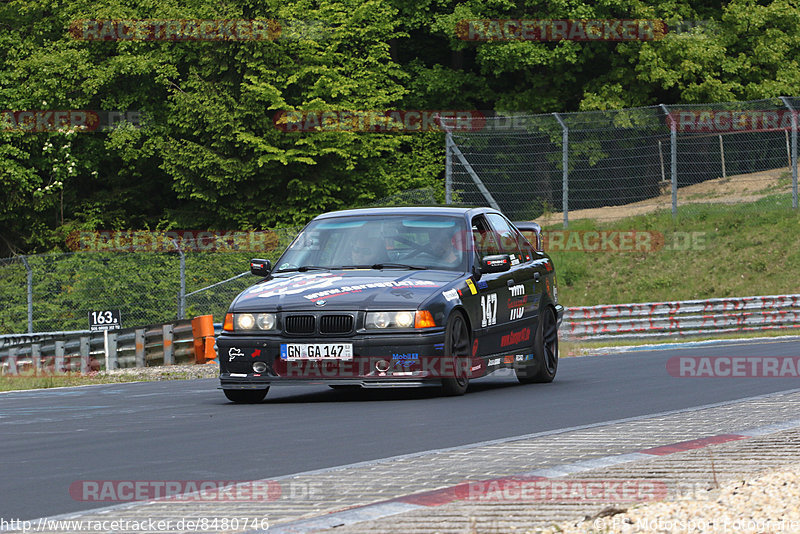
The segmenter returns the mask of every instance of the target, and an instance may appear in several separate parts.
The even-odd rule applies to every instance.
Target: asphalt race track
[[[672,356],[798,356],[800,342],[734,342],[709,346],[562,359],[554,384],[519,386],[512,376],[491,376],[472,383],[465,397],[441,398],[431,389],[334,391],[325,386],[273,387],[264,403],[257,405],[235,405],[228,402],[214,380],[133,383],[0,394],[0,452],[3,466],[0,481],[0,518],[30,519],[107,506],[112,503],[77,502],[69,496],[69,484],[82,480],[247,480],[260,479],[409,453],[687,408],[798,388],[798,378],[678,378],[668,375],[665,362]]]

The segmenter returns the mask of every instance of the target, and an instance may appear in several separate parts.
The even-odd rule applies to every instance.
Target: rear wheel
[[[445,332],[444,360],[453,371],[455,377],[442,379],[442,393],[447,396],[460,396],[466,392],[469,381],[469,367],[471,359],[471,351],[470,336],[466,321],[461,313],[457,311],[449,316]],[[450,369],[442,370],[449,373]]]
[[[245,390],[235,390],[225,389],[224,392],[225,396],[231,401],[238,403],[257,403],[262,401],[266,396],[269,390],[269,386],[265,389]]]
[[[534,360],[525,366],[516,368],[516,375],[520,383],[545,383],[552,382],[556,374],[558,363],[558,339],[557,324],[553,308],[547,307],[542,313],[539,320],[534,341]]]

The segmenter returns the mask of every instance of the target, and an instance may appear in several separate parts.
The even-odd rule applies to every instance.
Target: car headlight
[[[396,311],[392,312],[367,312],[365,326],[368,329],[406,328],[413,328],[415,320],[415,311]]]
[[[260,330],[274,330],[276,325],[276,318],[275,314],[269,313],[259,313],[256,318],[256,324]]]
[[[236,330],[259,330],[266,331],[275,330],[276,326],[276,315],[273,313],[261,313],[257,314],[245,313],[235,314]]]
[[[248,313],[243,314],[236,314],[236,325],[237,329],[242,330],[251,330],[255,325],[255,319],[253,315]]]

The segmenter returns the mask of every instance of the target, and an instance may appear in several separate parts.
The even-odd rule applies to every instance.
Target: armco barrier
[[[74,332],[57,332],[31,335],[32,339],[26,339],[24,335],[14,341],[12,346],[9,339],[0,350],[0,373],[15,374],[24,370],[47,372],[87,372],[100,369],[105,361],[103,332],[78,331]],[[123,329],[109,333],[109,368],[140,367],[196,361],[191,320],[183,320],[173,323],[144,327]]]
[[[800,333],[800,294],[751,297],[573,307],[566,310],[560,333],[564,340],[599,340],[637,338],[672,337],[738,332],[781,330]],[[4,345],[0,345],[0,373],[15,374],[24,369],[88,372],[99,368],[104,359],[103,332],[77,331],[8,336],[4,336]],[[113,347],[109,368],[137,367],[195,361],[214,358],[211,337],[205,330],[194,337],[190,319],[174,323],[121,330],[109,334],[109,345]]]
[[[87,335],[92,332],[89,330],[75,330],[73,331],[49,332],[36,333],[8,334],[0,335],[0,349],[11,346],[34,343],[43,343],[49,341],[53,341],[69,337],[74,337],[80,335]]]
[[[560,333],[567,340],[599,340],[633,338],[675,337],[721,333],[781,330],[800,333],[800,295],[757,296],[736,298],[718,298],[703,300],[607,305],[567,308]]]

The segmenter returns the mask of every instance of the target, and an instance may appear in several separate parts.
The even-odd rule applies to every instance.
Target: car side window
[[[503,217],[498,214],[490,213],[486,215],[499,240],[501,253],[506,254],[513,255],[521,261],[526,261],[525,257],[522,253],[518,239],[517,233],[511,224]]]
[[[479,259],[488,255],[500,254],[500,249],[493,233],[490,225],[486,219],[482,216],[477,216],[472,219],[471,225],[474,243],[474,249]]]
[[[530,230],[526,229],[524,230],[520,230],[520,232],[528,241],[531,245],[535,251],[541,251],[541,236],[534,230]]]

